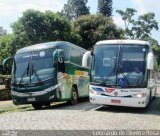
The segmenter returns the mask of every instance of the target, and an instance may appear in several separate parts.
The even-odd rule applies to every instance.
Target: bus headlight
[[[130,96],[138,98],[144,97],[148,94],[144,93],[136,93],[138,94],[133,94]]]

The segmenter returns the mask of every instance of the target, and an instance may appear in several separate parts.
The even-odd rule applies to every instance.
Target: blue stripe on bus
[[[102,88],[97,88],[93,87],[91,88],[98,92],[104,92]]]

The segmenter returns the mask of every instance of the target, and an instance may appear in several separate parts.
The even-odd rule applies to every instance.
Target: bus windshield
[[[91,74],[91,82],[93,82],[103,84],[109,86],[133,87],[144,86],[147,84],[147,77],[146,72],[147,74],[146,67],[146,53],[147,55],[149,49],[148,46],[142,45],[104,45],[100,46],[96,46],[94,52]]]
[[[49,50],[38,51],[29,53],[21,54],[16,55],[14,59],[14,62],[12,72],[12,82],[14,83],[24,85],[22,84],[27,84],[42,83],[43,81],[54,77],[55,73],[55,69],[53,66],[53,49],[49,49]]]

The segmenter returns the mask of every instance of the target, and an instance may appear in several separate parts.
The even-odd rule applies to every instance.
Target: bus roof
[[[88,50],[85,50],[85,49],[75,45],[69,42],[63,41],[56,41],[54,42],[49,42],[37,44],[29,46],[19,49],[16,53],[17,54],[25,53],[35,51],[47,49],[57,47],[58,45],[62,45],[66,46],[67,45],[71,47],[80,49],[86,51]]]
[[[104,41],[100,41],[96,43],[96,45],[109,44],[132,44],[145,45],[149,45],[150,47],[150,44],[148,42],[139,40],[102,40]]]

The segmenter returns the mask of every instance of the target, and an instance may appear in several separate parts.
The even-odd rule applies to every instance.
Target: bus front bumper
[[[148,101],[149,101],[147,97],[135,98],[118,97],[113,97],[98,95],[94,94],[90,94],[90,102],[94,104],[100,104],[104,105],[119,106],[134,107],[139,107],[144,108],[148,105]]]
[[[23,93],[22,92],[20,93],[16,91],[11,91],[11,95],[13,100],[13,103],[17,105],[24,104],[31,104],[37,102],[49,102],[58,101],[57,92],[56,94],[57,90],[57,86],[53,86],[53,87],[48,88],[42,91],[31,92]]]

